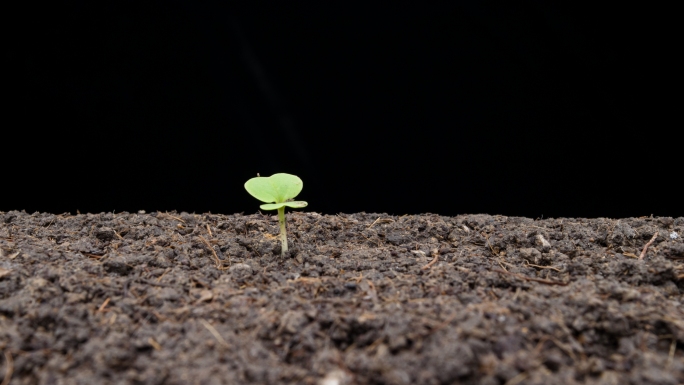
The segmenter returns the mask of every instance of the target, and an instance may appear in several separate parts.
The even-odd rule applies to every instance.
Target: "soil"
[[[225,215],[176,213],[30,214],[14,211],[0,214],[0,380],[5,384],[425,384],[684,384],[684,312],[681,305],[684,286],[684,218],[574,219],[543,219],[480,215],[449,217],[427,215],[398,217],[382,214],[322,215],[311,212],[287,213],[290,252],[281,258],[276,215]],[[642,260],[638,259],[645,245],[653,239]]]

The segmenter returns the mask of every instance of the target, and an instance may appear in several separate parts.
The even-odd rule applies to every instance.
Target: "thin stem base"
[[[284,257],[288,250],[288,245],[286,229],[286,225],[284,212],[285,208],[281,207],[276,210],[278,210],[278,216],[280,228],[281,246],[281,257]]]

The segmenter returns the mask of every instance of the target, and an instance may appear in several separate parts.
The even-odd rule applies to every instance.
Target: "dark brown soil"
[[[199,215],[183,213],[55,215],[0,212],[0,374],[11,384],[467,384],[684,384],[684,313],[682,306],[684,244],[678,234],[684,234],[684,218],[576,219],[535,219],[482,215],[447,217],[428,215],[400,217],[374,214],[324,216],[310,212],[287,213],[291,252],[285,260],[280,257],[277,217],[269,215]],[[657,233],[643,260],[637,260],[644,246]]]

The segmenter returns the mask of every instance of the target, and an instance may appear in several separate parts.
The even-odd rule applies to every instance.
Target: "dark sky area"
[[[249,177],[284,172],[300,175],[305,185],[298,199],[309,201],[308,210],[324,213],[381,212],[400,215],[431,212],[441,214],[482,213],[535,217],[619,217],[651,215],[680,216],[684,213],[675,185],[682,168],[677,143],[667,128],[678,127],[666,117],[674,105],[663,100],[659,88],[667,87],[640,10],[584,8],[578,5],[453,2],[393,2],[382,5],[318,4],[294,5],[290,2],[247,2],[240,6],[218,1],[94,2],[55,3],[48,8],[25,2],[2,15],[4,32],[3,177],[0,211],[96,212],[148,210],[226,213],[256,213],[259,203],[242,188]]]

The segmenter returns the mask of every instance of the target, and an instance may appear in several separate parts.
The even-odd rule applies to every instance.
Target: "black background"
[[[308,210],[324,213],[383,212],[400,215],[431,212],[446,215],[481,213],[534,217],[620,217],[650,215],[682,216],[677,180],[682,176],[676,122],[670,120],[675,103],[663,95],[671,88],[648,13],[641,9],[604,9],[554,5],[394,2],[382,5],[335,3],[293,5],[289,2],[140,2],[66,2],[48,7],[28,2],[3,13],[4,38],[3,169],[1,210],[80,212],[159,210],[224,213],[257,212],[259,203],[242,188],[249,177],[284,172],[300,175],[305,185],[298,199],[309,201]]]

